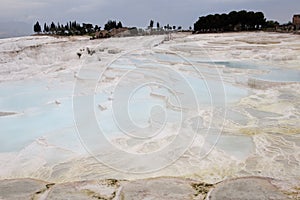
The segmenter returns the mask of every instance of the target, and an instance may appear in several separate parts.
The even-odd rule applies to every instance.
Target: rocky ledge
[[[272,184],[273,180],[268,178],[254,177],[250,177],[227,180],[216,184],[209,184],[195,181],[188,179],[163,177],[158,178],[130,181],[109,179],[107,180],[95,180],[67,183],[61,183],[57,184],[31,179],[22,179],[4,180],[0,181],[0,199],[7,200],[30,199],[35,200],[70,199],[74,200],[79,199],[100,199],[104,200],[127,199],[133,200],[148,199],[156,199],[165,200],[169,199],[178,200],[202,199],[209,200],[229,199],[242,200],[248,199],[255,200],[269,199],[276,200],[299,198],[299,194],[293,193],[288,194],[279,190],[276,186]]]
[[[18,113],[12,112],[1,112],[0,110],[0,117],[8,116],[12,115],[16,115]]]

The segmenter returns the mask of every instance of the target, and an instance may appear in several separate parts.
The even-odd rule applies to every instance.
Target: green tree
[[[265,25],[266,21],[264,14],[261,12],[257,12],[254,14],[254,18],[256,25],[257,28],[255,29],[260,29],[261,27]]]
[[[211,32],[236,31],[257,30],[261,28],[266,22],[266,18],[265,20],[264,15],[262,12],[258,12],[254,13],[253,11],[240,10],[242,11],[236,12],[238,11],[233,11],[228,14],[221,14],[209,15],[200,17],[196,23],[194,25],[194,30],[198,32]]]
[[[76,30],[80,31],[80,34],[83,35],[87,33],[90,34],[94,32],[94,28],[93,24],[89,24],[83,23],[81,28],[80,26],[78,27],[77,25]]]
[[[154,21],[152,20],[150,20],[150,24],[149,27],[152,28],[153,28],[154,24]]]
[[[48,33],[49,31],[49,27],[45,22],[44,24],[44,30],[43,31],[44,33]]]
[[[104,26],[104,29],[108,31],[113,30],[111,29],[117,28],[117,24],[116,21],[109,20]]]
[[[41,27],[38,21],[37,21],[35,25],[34,26],[34,32],[39,33],[41,32]]]
[[[123,28],[123,26],[121,22],[122,21],[119,21],[116,27],[117,28]]]
[[[95,25],[95,31],[100,31],[101,29],[102,28],[97,25]]]
[[[264,26],[264,28],[277,28],[275,27],[279,26],[279,22],[271,20],[268,21],[267,20]]]
[[[56,26],[53,21],[50,26],[50,30],[52,33],[52,34],[56,32]]]

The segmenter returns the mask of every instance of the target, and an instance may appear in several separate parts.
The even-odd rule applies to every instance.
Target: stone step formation
[[[0,199],[10,200],[27,199],[41,200],[64,199],[96,199],[111,200],[122,199],[126,200],[155,199],[167,200],[169,199],[178,200],[203,199],[211,200],[228,199],[243,200],[247,199],[255,200],[270,199],[275,200],[292,199],[296,199],[300,197],[300,193],[296,191],[287,193],[281,188],[276,187],[278,180],[260,177],[249,177],[226,180],[215,184],[211,184],[188,179],[169,177],[156,178],[130,181],[110,179],[104,180],[93,180],[76,182],[62,183],[52,183],[31,179],[20,179],[4,180],[0,181]]]

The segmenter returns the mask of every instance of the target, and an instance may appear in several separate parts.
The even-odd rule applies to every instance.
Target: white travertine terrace
[[[63,182],[111,178],[132,180],[142,178],[165,176],[187,177],[211,183],[215,183],[230,178],[249,176],[262,176],[282,180],[292,185],[300,185],[300,82],[300,35],[255,32],[247,33],[207,34],[199,35],[175,34],[172,41],[164,41],[164,36],[154,36],[119,38],[92,41],[84,37],[64,38],[40,37],[29,37],[5,39],[0,39],[0,179],[19,178],[32,178],[55,182]],[[180,107],[189,117],[185,123],[184,131],[195,132],[196,138],[186,152],[171,165],[153,173],[137,174],[123,173],[110,168],[94,159],[86,150],[79,139],[74,122],[72,102],[75,81],[85,84],[94,77],[99,78],[95,94],[95,115],[107,138],[114,146],[127,152],[136,153],[150,153],[165,147],[177,136]],[[112,116],[115,86],[119,84],[121,91],[151,79],[169,81],[172,88],[167,89],[159,85],[146,86],[136,92],[131,104],[132,120],[145,127],[153,122],[153,130],[162,125],[164,117],[159,108],[151,110],[152,106],[159,106],[167,110],[168,120],[161,134],[142,142],[127,135],[120,134]],[[198,108],[188,102],[190,98],[184,91],[179,79],[182,74],[191,86],[199,102]],[[206,155],[218,136],[218,130],[205,134],[207,129],[219,126],[223,124],[222,133],[216,146]],[[217,89],[220,84],[224,86],[227,102],[223,103],[224,96],[218,96]],[[176,97],[182,97],[188,107],[181,108]],[[107,154],[105,156],[115,162],[124,158]],[[83,96],[91,93],[83,89],[75,95]],[[87,48],[96,51],[93,55],[88,55]],[[167,68],[176,72],[178,76],[162,69]],[[220,113],[226,110],[225,121]],[[212,101],[210,92],[216,93]],[[201,122],[198,127],[194,120]],[[79,59],[78,52],[83,53]]]

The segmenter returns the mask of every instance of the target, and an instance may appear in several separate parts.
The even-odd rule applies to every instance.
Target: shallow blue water
[[[46,82],[37,81],[29,82],[24,81],[24,82],[11,83],[0,84],[0,111],[4,112],[8,111],[14,112],[18,113],[15,115],[0,117],[0,128],[1,126],[0,135],[0,152],[5,151],[15,151],[21,149],[46,133],[55,131],[65,127],[72,126],[73,122],[72,113],[72,109],[71,92],[63,87],[55,87],[49,90]],[[59,101],[59,105],[54,102]]]
[[[51,134],[62,133],[67,129],[69,134],[77,135],[72,102],[73,84],[72,82],[65,84],[60,82],[41,80],[30,80],[32,81],[9,82],[0,84],[0,112],[15,112],[19,114],[8,116],[0,117],[0,152],[17,151],[25,147],[37,139],[46,135],[52,139]],[[147,71],[143,74],[139,71],[127,80],[133,85],[136,78],[147,81],[149,77],[153,77],[160,82],[166,81],[176,95],[183,99],[185,104],[191,109],[197,108],[192,99],[196,99],[200,106],[224,107],[236,103],[242,98],[248,95],[248,90],[215,79],[211,79],[195,74],[184,73],[178,74],[170,72],[171,66],[158,62],[161,60],[172,60],[177,62],[183,59],[175,55],[176,60],[173,55],[165,55],[155,54],[154,57],[144,58],[123,59],[124,62],[117,61],[110,66],[110,70],[117,69],[123,69],[117,72],[118,76],[122,73],[140,68],[153,70]],[[134,93],[133,98],[128,101],[128,107],[123,109],[127,109],[131,116],[131,120],[136,124],[142,127],[148,126],[151,119],[152,115],[156,117],[158,122],[163,121],[165,116],[168,123],[175,123],[180,120],[180,112],[175,108],[180,106],[170,91],[163,87],[154,89],[150,87],[142,87]],[[120,133],[120,128],[117,124],[110,103],[115,101],[109,98],[114,95],[101,91],[94,96],[94,116],[97,120],[99,125],[108,136],[114,137]],[[266,69],[271,69],[269,73],[261,75],[255,78],[264,78],[270,80],[284,81],[288,80],[293,81],[299,81],[299,71],[295,70],[286,70],[282,74],[282,70],[271,68]],[[259,66],[252,64],[232,62],[218,62],[214,63],[202,61],[203,63],[221,65],[231,68],[256,69],[264,68],[263,66]],[[97,74],[92,70],[88,70],[81,74],[80,78],[85,79],[95,78]],[[191,87],[192,91],[186,91],[182,84],[187,84]],[[205,68],[201,73],[206,74],[210,73],[209,69]],[[176,107],[174,108],[167,107],[162,113],[158,107],[166,108],[167,106]],[[84,103],[79,109],[87,109]],[[168,70],[163,70],[164,67],[169,67]],[[87,122],[91,119],[87,118],[85,119]],[[122,88],[126,91],[126,86]]]
[[[286,70],[275,68],[273,68],[270,72],[266,74],[260,75],[257,78],[259,79],[276,82],[300,82],[300,70],[284,69]]]
[[[257,78],[263,80],[269,81],[284,82],[299,82],[300,80],[300,70],[290,69],[283,69],[276,67],[256,64],[249,61],[220,61],[206,60],[194,58],[187,58],[174,54],[154,54],[154,57],[159,61],[165,62],[188,63],[192,63],[190,64],[197,63],[210,64],[213,66],[223,66],[227,68],[243,69],[258,70],[262,70],[267,71],[267,73],[262,75],[258,75],[257,77],[253,77],[253,78]]]
[[[263,66],[252,63],[246,62],[238,62],[226,61],[222,62],[219,61],[215,62],[206,62],[204,63],[219,65],[224,66],[228,68],[245,69],[251,69],[268,71],[262,75],[258,75],[252,78],[255,78],[267,81],[282,82],[299,82],[300,80],[300,70],[290,69],[284,69],[276,67],[268,66]]]

